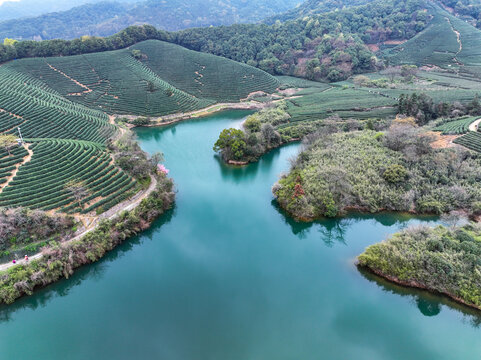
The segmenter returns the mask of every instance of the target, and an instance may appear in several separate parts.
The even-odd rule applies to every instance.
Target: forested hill
[[[39,16],[43,14],[61,11],[66,11],[74,7],[89,3],[91,4],[100,2],[106,0],[40,0],[2,0],[0,3],[0,21],[30,17]],[[134,2],[139,0],[117,0],[124,2]]]
[[[106,1],[80,6],[66,11],[50,13],[36,17],[6,21],[0,23],[0,38],[29,39],[39,40],[60,38],[65,39],[71,39],[85,35],[96,36],[109,36],[129,26],[134,25],[150,24],[160,29],[174,31],[187,28],[226,25],[237,23],[254,23],[273,15],[281,13],[293,8],[303,0],[229,0],[225,1],[211,0],[172,0],[166,1],[148,0],[134,3],[114,1]]]
[[[289,20],[292,20],[308,16],[325,13],[325,12],[336,11],[348,8],[354,6],[364,5],[374,0],[308,0],[296,7],[282,14],[276,15],[269,18],[264,22],[271,24],[278,20],[282,22]]]

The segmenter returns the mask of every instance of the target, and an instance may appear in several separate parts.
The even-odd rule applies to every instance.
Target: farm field
[[[481,152],[481,133],[479,132],[468,132],[467,134],[460,137],[454,140],[454,143],[461,145],[469,149],[477,152]]]
[[[363,119],[395,115],[395,107],[397,103],[395,99],[372,93],[366,90],[358,89],[343,89],[339,87],[332,87],[325,90],[318,90],[314,88],[305,89],[296,94],[299,98],[287,100],[288,107],[287,111],[291,116],[291,122],[322,119],[336,114],[342,118],[354,118]]]
[[[406,42],[393,48],[385,50],[384,54],[389,57],[391,63],[398,64],[409,64],[433,66],[451,70],[466,77],[479,77],[481,73],[481,31],[462,20],[449,13],[436,4],[429,2],[427,5],[427,11],[434,16],[428,27]]]
[[[433,129],[435,131],[440,131],[444,135],[455,135],[464,134],[469,131],[469,125],[475,121],[480,117],[468,117],[456,120],[448,121],[438,126]]]
[[[17,128],[21,127],[23,137],[76,139],[92,141],[102,143],[115,134],[116,130],[109,122],[108,116],[104,113],[76,103],[64,98],[56,91],[51,89],[45,84],[29,75],[21,72],[7,65],[0,67],[0,132],[5,133],[17,134]]]
[[[25,207],[44,210],[60,209],[66,212],[74,212],[81,211],[85,213],[96,209],[101,206],[107,209],[114,205],[136,186],[134,180],[112,164],[109,154],[105,152],[103,146],[95,143],[78,140],[56,139],[27,139],[33,154],[31,160],[20,167],[18,173],[5,189],[0,194],[0,207]],[[75,201],[74,195],[65,188],[65,184],[71,180],[83,181],[89,190],[89,195],[82,200],[81,204]],[[25,155],[23,151],[15,150],[19,157]],[[0,159],[0,165],[6,164],[6,157]],[[16,155],[13,159],[17,159]]]
[[[205,99],[215,102],[234,102],[248,97],[249,94],[260,90],[270,93],[274,92],[279,85],[279,81],[275,78],[256,68],[219,57],[186,49],[180,46],[154,40],[150,40],[132,46],[131,49],[140,51],[142,55],[141,62],[159,77],[178,89],[198,98]]]
[[[226,59],[185,49],[180,46],[150,39],[126,49],[66,57],[24,59],[9,63],[8,67],[41,81],[69,100],[111,114],[131,114],[145,116],[160,116],[180,112],[188,112],[204,108],[219,102],[239,101],[255,91],[274,92],[280,83],[272,76],[258,69]],[[140,51],[138,60],[133,55],[133,51]]]

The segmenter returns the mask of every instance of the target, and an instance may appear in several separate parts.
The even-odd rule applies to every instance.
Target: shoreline
[[[314,222],[319,220],[328,219],[341,219],[353,214],[366,215],[372,215],[372,216],[384,214],[392,214],[408,216],[413,217],[439,217],[440,215],[433,213],[419,213],[415,211],[401,211],[381,209],[379,211],[373,212],[369,211],[369,209],[355,206],[349,206],[345,207],[341,213],[333,217],[322,216],[312,217],[300,217],[295,215],[291,212],[286,209],[278,200],[274,193],[274,197],[280,208],[289,216],[295,220],[299,222]]]
[[[290,144],[302,141],[302,139],[300,138],[294,138],[277,146],[269,148],[266,152],[262,153],[257,159],[251,161],[249,160],[231,160],[225,161],[223,158],[222,160],[225,165],[236,166],[244,166],[255,163],[260,161],[261,158],[270,152],[277,149]]]
[[[481,311],[481,307],[474,304],[468,303],[464,300],[452,294],[445,292],[441,292],[437,290],[428,287],[420,283],[413,281],[405,281],[401,280],[396,277],[386,274],[385,274],[378,270],[370,267],[366,265],[360,265],[356,257],[356,263],[355,265],[359,268],[365,269],[374,274],[380,277],[393,283],[404,287],[425,290],[433,294],[440,295],[447,297],[452,300],[467,307]]]
[[[151,119],[151,124],[141,125],[136,125],[126,122],[127,126],[131,129],[137,127],[162,127],[171,125],[182,121],[196,119],[213,115],[223,111],[234,110],[260,110],[269,106],[273,103],[271,102],[262,103],[250,101],[251,102],[227,103],[221,103],[212,105],[208,107],[187,113],[177,113],[158,117]],[[125,118],[129,120],[133,120],[144,117],[146,116],[126,115],[112,115],[116,118]]]
[[[100,220],[91,228],[73,238],[54,246],[48,247],[30,258],[29,261],[21,260],[15,264],[9,263],[3,264],[0,273],[3,278],[0,305],[8,305],[23,297],[32,295],[37,290],[54,283],[63,278],[67,279],[80,267],[96,262],[104,257],[109,252],[133,236],[146,230],[161,216],[172,207],[175,201],[175,193],[173,187],[173,179],[166,177],[157,179],[152,175],[153,180],[150,186],[143,194],[109,217]],[[50,266],[56,264],[55,268]]]

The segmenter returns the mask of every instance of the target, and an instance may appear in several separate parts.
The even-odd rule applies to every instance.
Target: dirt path
[[[71,239],[62,243],[64,245],[79,240],[84,236],[90,232],[96,229],[99,222],[106,219],[111,220],[118,216],[121,211],[128,211],[132,210],[138,206],[142,200],[148,197],[155,189],[157,185],[157,181],[154,176],[151,176],[151,183],[148,189],[144,191],[139,192],[132,198],[119,204],[106,212],[95,218],[86,229],[81,232]],[[26,264],[26,261],[22,259],[18,261],[14,264],[10,262],[6,263],[0,265],[0,271],[6,270],[14,266]],[[30,257],[29,256],[30,261],[39,259],[42,257],[42,253],[39,253]]]
[[[81,93],[89,93],[93,91],[92,89],[91,89],[87,86],[74,79],[60,70],[57,69],[47,62],[46,63],[50,68],[56,72],[57,72],[68,79],[73,82],[80,87],[86,90]]]
[[[481,122],[481,118],[479,119],[478,119],[469,125],[469,130],[475,132],[479,131],[478,130],[479,125]]]
[[[223,103],[215,104],[205,108],[198,110],[186,113],[178,113],[152,119],[152,124],[145,126],[148,127],[154,127],[165,126],[169,125],[185,120],[193,119],[208,116],[220,111],[229,110],[259,110],[269,106],[269,103],[247,102],[242,102],[240,103]],[[122,117],[131,120],[138,118],[140,116],[128,115],[117,115],[118,117]]]
[[[21,163],[16,164],[16,168],[12,171],[11,175],[8,177],[6,182],[0,185],[0,193],[4,192],[3,191],[10,183],[14,178],[18,172],[21,166],[31,161],[33,155],[33,151],[30,148],[30,144],[24,144],[24,148],[28,151],[28,155],[24,157]]]
[[[451,29],[454,33],[455,34],[457,39],[457,43],[459,44],[459,48],[457,52],[455,53],[454,60],[458,66],[463,66],[463,64],[456,58],[463,49],[463,45],[461,39],[460,32],[455,29],[451,21],[447,16],[446,19],[447,23],[448,22],[451,27]]]

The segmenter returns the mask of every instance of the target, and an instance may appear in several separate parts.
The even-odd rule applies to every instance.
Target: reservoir
[[[270,189],[281,173],[289,171],[289,160],[299,152],[300,144],[292,144],[268,153],[258,163],[239,168],[226,167],[213,152],[212,147],[221,130],[227,127],[238,127],[249,112],[230,111],[164,128],[136,128],[141,147],[151,153],[162,151],[178,192],[175,207],[161,218],[147,231],[127,241],[98,262],[80,269],[69,279],[51,285],[9,306],[0,306],[0,359],[72,360],[97,359],[250,360],[324,359],[329,360],[383,360],[476,359],[481,353],[481,314],[456,304],[443,297],[416,290],[401,288],[357,269],[353,260],[369,245],[381,241],[406,226],[422,223],[435,224],[436,219],[426,218],[413,219],[405,215],[354,215],[341,219],[331,219],[310,223],[296,223],[277,208]]]

